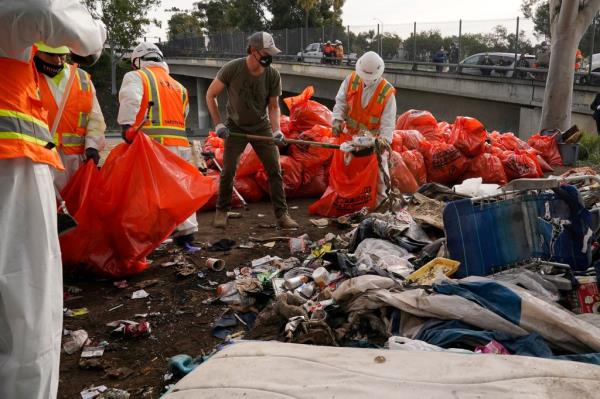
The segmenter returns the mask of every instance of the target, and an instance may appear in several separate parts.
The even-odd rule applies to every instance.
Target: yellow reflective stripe
[[[358,122],[354,119],[348,116],[346,122],[347,126],[349,126],[351,128],[357,128],[358,126]]]
[[[82,112],[79,113],[78,123],[78,127],[86,129],[85,128],[87,127],[88,119],[88,113]]]
[[[27,134],[20,133],[14,132],[4,132],[0,131],[0,140],[3,139],[17,139],[25,141],[43,146],[44,146],[49,142],[42,140],[38,139]]]
[[[353,73],[353,77],[351,80],[351,86],[352,90],[357,90],[360,83],[360,77],[355,73]]]
[[[76,71],[78,78],[79,86],[82,91],[90,91],[91,87],[88,74],[84,71],[78,68],[77,67]]]
[[[148,92],[148,100],[153,102],[153,106],[151,108],[149,116],[150,122],[152,125],[162,123],[162,114],[161,110],[160,99],[158,91],[157,79],[152,71],[146,68],[143,68],[139,70],[145,78],[149,89]]]
[[[387,94],[392,88],[392,87],[388,82],[383,88],[377,98],[377,102],[381,104],[384,100]]]
[[[7,117],[20,119],[29,122],[34,123],[46,129],[48,129],[47,123],[32,116],[27,114],[16,111],[0,109],[0,117]]]

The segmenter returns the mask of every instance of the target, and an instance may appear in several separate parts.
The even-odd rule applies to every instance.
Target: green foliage
[[[198,11],[198,15],[209,35],[219,32],[237,30],[245,32],[249,32],[262,30],[266,28],[267,22],[265,15],[264,3],[259,0],[202,0],[196,4]]]
[[[596,134],[584,133],[579,143],[580,147],[579,156],[580,160],[586,160],[591,163],[596,165],[600,165],[600,137]]]
[[[121,53],[132,48],[146,32],[146,27],[151,24],[160,25],[158,21],[150,19],[148,16],[149,11],[153,8],[160,5],[161,0],[81,0],[90,12],[94,18],[99,19],[103,22],[107,30],[107,43],[113,52]]]
[[[342,27],[342,10],[345,0],[269,0],[266,2],[268,11],[272,16],[269,27],[273,30],[289,28],[333,26]],[[308,8],[308,14],[305,12]]]
[[[172,15],[168,22],[168,36],[169,40],[182,36],[195,36],[199,37],[202,36],[203,25],[202,22],[198,17],[198,13],[189,13],[179,12]]]

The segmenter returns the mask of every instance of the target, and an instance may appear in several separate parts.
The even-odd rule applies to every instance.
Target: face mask
[[[34,56],[34,62],[37,70],[42,73],[50,77],[54,77],[64,68],[64,63],[59,65],[50,63],[43,61],[40,57]]]
[[[272,56],[268,55],[261,55],[257,60],[262,67],[266,68],[270,66],[272,62]]]

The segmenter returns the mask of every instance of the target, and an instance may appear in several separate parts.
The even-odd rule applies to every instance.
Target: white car
[[[322,50],[323,43],[311,43],[302,51],[297,53],[297,60],[302,62],[323,64],[327,61]],[[347,65],[351,65],[355,63],[357,59],[357,53],[349,53],[351,54],[344,53],[343,59],[343,63]]]

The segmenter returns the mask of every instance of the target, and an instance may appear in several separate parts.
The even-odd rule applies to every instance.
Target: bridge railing
[[[546,78],[549,59],[549,42],[545,44],[543,38],[536,35],[532,21],[521,18],[478,21],[468,20],[423,23],[415,22],[398,24],[386,22],[376,18],[373,23],[361,26],[345,26],[339,25],[271,30],[276,44],[283,51],[276,59],[282,61],[352,65],[365,51],[375,51],[380,54],[388,66],[419,71],[542,80]],[[222,58],[240,57],[246,55],[247,37],[253,32],[230,31],[210,32],[201,36],[189,35],[180,35],[160,44],[166,56],[177,57]],[[577,84],[600,84],[600,54],[593,60],[592,54],[600,51],[600,40],[595,40],[600,26],[595,20],[584,36],[579,46],[582,57],[572,61]],[[342,43],[344,57],[340,62],[333,56],[327,57],[323,55],[322,44],[327,41]]]

